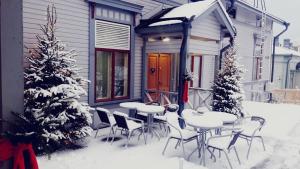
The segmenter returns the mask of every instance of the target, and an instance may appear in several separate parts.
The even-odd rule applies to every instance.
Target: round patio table
[[[136,102],[122,102],[124,103],[120,103],[120,107],[124,108],[129,109],[129,117],[134,117],[134,119],[137,112],[137,108],[141,106],[142,106],[146,105],[144,103]]]
[[[186,124],[196,129],[198,132],[201,138],[200,140],[200,144],[201,146],[196,148],[189,156],[188,158],[190,158],[191,155],[198,150],[200,151],[198,152],[202,152],[202,156],[200,160],[200,163],[203,163],[204,167],[206,163],[205,160],[205,151],[207,148],[205,142],[206,144],[206,138],[205,133],[210,130],[215,129],[222,128],[223,124],[223,120],[222,122],[221,118],[216,118],[216,117],[212,115],[208,115],[205,113],[206,114],[202,114],[189,116],[186,118],[185,119]]]
[[[147,124],[148,128],[147,129],[147,133],[150,134],[151,132],[152,138],[154,133],[156,135],[159,140],[160,138],[159,134],[155,131],[153,129],[153,120],[154,114],[159,114],[164,112],[165,108],[163,106],[149,105],[145,105],[137,107],[137,111],[147,114]]]
[[[235,115],[224,112],[210,111],[202,113],[207,116],[211,116],[213,118],[218,118],[223,121],[224,124],[234,123],[237,119],[237,117]]]

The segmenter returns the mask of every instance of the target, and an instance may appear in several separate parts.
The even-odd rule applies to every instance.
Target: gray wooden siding
[[[260,32],[259,29],[253,26],[240,22],[234,20],[234,23],[237,30],[236,44],[237,46],[237,54],[239,58],[240,62],[244,67],[246,70],[244,74],[244,78],[243,81],[248,82],[248,81],[252,81],[254,76],[255,71],[254,68],[254,34],[258,34]],[[272,50],[272,34],[273,36],[272,30],[265,35],[267,36],[265,46],[265,50],[264,52],[266,57],[263,58],[263,70],[262,79],[267,80],[269,80],[270,76],[270,65]]]
[[[147,42],[146,49],[146,53],[175,53],[180,53],[180,49],[182,40],[172,40],[168,42],[159,41],[151,42]]]
[[[134,82],[134,98],[141,98],[141,91],[142,73],[142,53],[143,39],[137,35],[135,37],[135,65],[130,67],[133,68],[134,68],[134,75],[135,73]]]
[[[150,17],[160,11],[164,8],[168,8],[172,6],[167,5],[163,5],[162,3],[156,1],[150,0],[124,0],[124,1],[139,5],[144,6],[142,13],[142,19],[146,19]]]
[[[215,14],[211,14],[203,18],[197,19],[197,18],[192,22],[192,26],[191,35],[194,36],[200,37],[217,40],[220,40],[220,25],[215,16],[213,15]]]
[[[24,0],[23,3],[23,38],[25,46],[31,48],[36,45],[36,41],[35,34],[41,34],[40,25],[45,24],[46,22],[46,13],[47,5],[52,3],[53,1],[57,11],[58,18],[57,23],[57,37],[67,45],[67,49],[75,49],[78,55],[76,59],[77,59],[77,65],[83,69],[79,72],[84,78],[88,79],[89,37],[89,13],[88,2],[81,0]],[[24,48],[24,53],[28,55],[26,48]],[[83,97],[83,101],[87,101],[87,97]],[[85,89],[88,90],[88,86],[84,86]]]
[[[189,48],[189,52],[192,53],[200,55],[219,55],[220,49],[220,44],[215,41],[204,41],[192,39],[190,39]]]

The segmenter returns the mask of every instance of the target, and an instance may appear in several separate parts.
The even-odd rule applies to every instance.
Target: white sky
[[[300,0],[265,0],[267,5],[267,10],[274,15],[281,18],[285,20],[291,24],[288,31],[283,35],[281,36],[280,40],[281,44],[283,40],[285,38],[290,38],[295,45],[295,43],[299,45],[300,45]],[[279,31],[283,30],[284,27],[280,26],[277,25],[279,24],[275,24],[275,33],[276,35]]]

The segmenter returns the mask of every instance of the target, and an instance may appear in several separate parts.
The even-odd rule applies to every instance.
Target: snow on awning
[[[216,0],[207,0],[203,1],[200,1],[192,3],[185,4],[175,8],[170,11],[160,18],[174,18],[183,17],[189,19],[193,16],[197,17],[204,13],[204,12],[219,1]],[[166,21],[162,21],[154,23],[148,26],[155,26],[168,25],[173,24],[180,23],[183,21],[177,20],[170,20]]]
[[[192,22],[197,19],[205,18],[206,14],[214,13],[224,32],[229,33],[231,37],[234,37],[236,33],[236,29],[235,29],[232,21],[227,13],[225,8],[220,0],[204,0],[206,1],[201,1],[190,3],[185,4],[168,10],[163,10],[158,13],[149,19],[143,20],[142,19],[140,25],[136,27],[136,31],[140,33],[148,34],[153,33],[158,33],[165,32],[169,30],[169,33],[173,31],[179,31],[183,29],[181,24],[184,20],[188,20]]]

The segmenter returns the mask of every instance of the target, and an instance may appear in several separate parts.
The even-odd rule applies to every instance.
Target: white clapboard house
[[[46,23],[46,7],[54,1],[58,17],[57,36],[68,45],[68,49],[76,49],[78,56],[78,65],[82,68],[81,75],[90,80],[89,85],[85,87],[88,92],[87,97],[83,99],[92,106],[117,107],[120,102],[147,100],[147,95],[157,99],[162,95],[150,93],[155,91],[167,97],[174,102],[182,93],[183,84],[181,79],[185,69],[192,71],[195,77],[190,85],[191,89],[190,106],[194,107],[200,105],[201,96],[203,101],[207,95],[201,93],[208,93],[216,74],[222,65],[222,54],[229,42],[230,38],[236,37],[236,42],[241,63],[247,70],[244,76],[245,90],[249,99],[254,90],[264,90],[254,85],[263,83],[270,80],[271,72],[273,29],[274,24],[287,25],[285,21],[270,14],[265,10],[253,4],[240,0],[205,0],[201,1],[193,0],[25,0],[21,1],[13,0],[2,4],[1,10],[15,16],[15,20],[7,20],[1,17],[1,22],[18,25],[22,28],[10,31],[16,31],[16,35],[22,43],[11,52],[17,52],[27,54],[27,49],[22,44],[29,48],[34,46],[36,42],[35,35],[40,33],[40,25]],[[7,41],[7,45],[19,44]],[[12,57],[8,59],[18,59]]]

